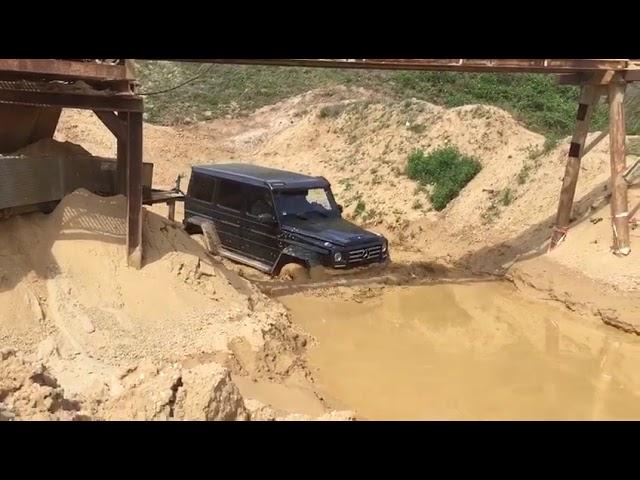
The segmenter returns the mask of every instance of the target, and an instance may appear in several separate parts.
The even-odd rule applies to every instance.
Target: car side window
[[[216,202],[219,206],[236,211],[241,211],[243,207],[244,198],[242,185],[240,183],[224,180],[220,180],[216,193]]]
[[[214,178],[203,175],[194,175],[191,180],[189,190],[190,194],[193,198],[201,201],[210,202],[212,201],[214,189],[215,182]]]
[[[256,217],[262,214],[269,214],[274,215],[275,213],[271,194],[269,189],[247,185],[245,187],[245,196],[247,200],[247,214]]]

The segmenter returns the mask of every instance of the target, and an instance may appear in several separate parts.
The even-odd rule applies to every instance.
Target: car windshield
[[[339,211],[331,193],[323,188],[314,188],[307,190],[285,191],[276,192],[275,197],[276,207],[279,215],[284,218],[289,217],[295,217],[305,219],[311,216],[334,217],[339,215]]]

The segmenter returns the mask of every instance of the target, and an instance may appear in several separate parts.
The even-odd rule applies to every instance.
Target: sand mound
[[[264,296],[248,282],[218,263],[174,223],[151,212],[144,213],[143,239],[145,247],[144,265],[140,271],[127,268],[125,262],[125,199],[121,197],[101,197],[80,189],[63,199],[51,215],[32,214],[3,221],[3,234],[0,238],[0,345],[20,350],[37,357],[66,392],[83,402],[92,418],[125,418],[137,411],[135,418],[188,418],[225,419],[247,417],[241,398],[229,378],[229,372],[218,363],[228,364],[237,374],[263,376],[276,379],[304,369],[297,333],[291,327],[284,307]],[[140,362],[153,362],[156,366],[147,372],[144,385],[132,384],[130,375],[121,376],[122,371],[141,371]],[[182,384],[180,396],[175,396],[177,379]],[[281,354],[286,362],[276,361]],[[175,403],[178,409],[169,415]]]
[[[89,155],[89,152],[79,145],[69,142],[61,142],[51,139],[42,139],[15,152],[13,155],[30,156],[48,155],[51,156],[61,156],[65,157],[77,155],[82,156]]]
[[[0,420],[11,420],[16,418],[28,420],[69,420],[82,418],[79,413],[80,407],[78,403],[65,398],[64,392],[44,365],[37,363],[32,363],[21,354],[7,348],[0,350]]]

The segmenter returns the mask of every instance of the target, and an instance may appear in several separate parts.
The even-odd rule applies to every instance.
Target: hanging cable
[[[148,92],[142,92],[138,95],[145,96],[149,96],[161,94],[170,92],[185,86],[195,81],[204,75],[208,73],[212,68],[214,64],[210,64],[205,70],[203,65],[200,69],[201,71],[195,76],[179,84],[169,88],[163,90]]]

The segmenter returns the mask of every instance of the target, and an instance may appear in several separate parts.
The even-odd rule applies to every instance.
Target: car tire
[[[280,272],[279,276],[281,279],[290,280],[296,282],[301,282],[309,280],[309,273],[307,269],[302,265],[297,263],[290,263],[283,266]]]

